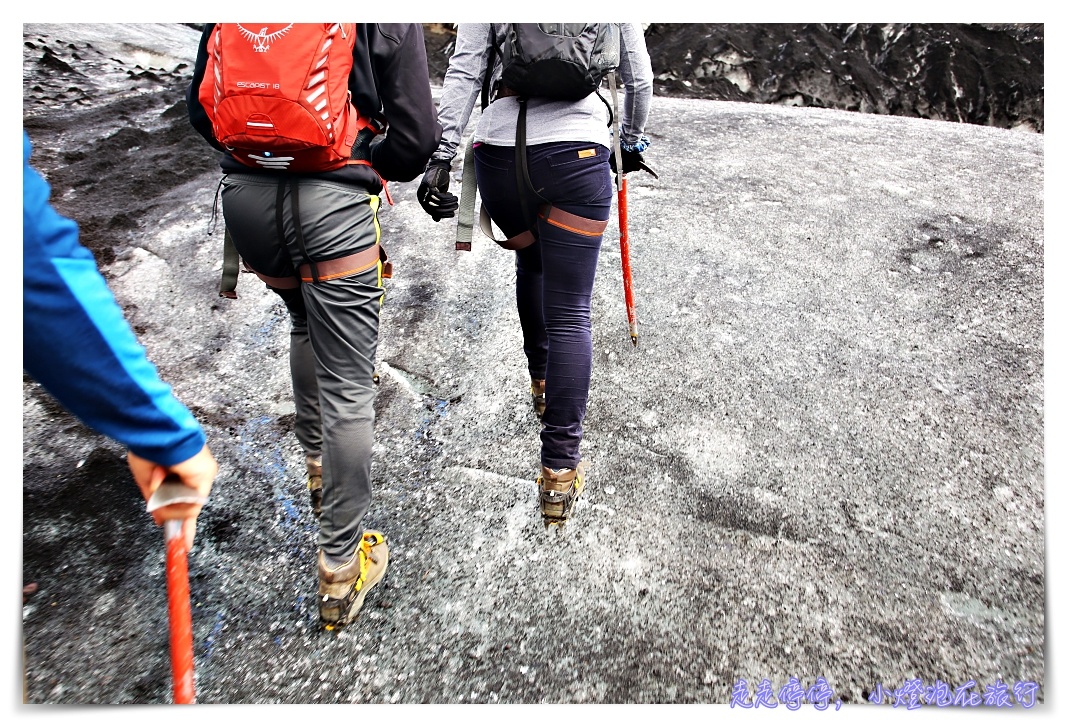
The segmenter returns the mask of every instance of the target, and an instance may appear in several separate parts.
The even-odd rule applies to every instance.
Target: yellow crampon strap
[[[358,552],[360,561],[360,575],[356,581],[355,588],[357,592],[362,589],[369,567],[371,560],[371,550],[378,545],[385,542],[385,537],[381,532],[373,531],[365,531],[362,538]]]
[[[385,537],[381,532],[373,531],[365,531],[363,535],[363,542],[370,544],[367,548],[369,554],[370,548],[371,548],[385,542]]]
[[[381,237],[381,228],[378,214],[382,199],[378,196],[372,196],[370,199],[370,205],[372,210],[375,229],[375,242],[380,245]],[[385,295],[384,284],[384,278],[389,278],[393,275],[391,270],[387,273],[384,269],[384,262],[380,259],[377,266],[378,276],[377,282],[379,287],[383,288],[383,292],[379,299],[380,311],[384,304]]]

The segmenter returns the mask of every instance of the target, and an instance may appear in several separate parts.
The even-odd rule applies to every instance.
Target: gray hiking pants
[[[362,538],[361,522],[370,505],[374,410],[373,376],[382,296],[382,268],[380,263],[365,272],[285,289],[267,285],[283,298],[292,319],[290,359],[296,415],[295,434],[307,455],[323,454],[323,506],[318,546],[333,563],[350,559]],[[301,264],[334,260],[366,249],[378,243],[380,231],[377,215],[379,198],[352,184],[293,177],[290,183],[297,184],[301,240],[294,220],[291,188],[287,184],[280,195],[278,177],[256,174],[230,174],[223,181],[222,202],[226,225],[244,262],[257,273],[279,278],[295,276]],[[277,212],[280,201],[282,207],[280,240]]]

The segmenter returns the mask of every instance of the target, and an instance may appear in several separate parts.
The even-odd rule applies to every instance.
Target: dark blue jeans
[[[589,236],[537,220],[537,242],[516,253],[516,297],[530,377],[546,380],[546,409],[543,417],[541,463],[550,468],[574,468],[579,461],[583,419],[586,411],[592,366],[591,299],[602,236]],[[607,220],[611,209],[612,188],[608,148],[587,142],[562,142],[528,146],[528,166],[531,183],[543,200],[529,193],[530,211],[545,201],[567,212],[590,219]],[[517,190],[514,148],[481,144],[474,149],[477,184],[487,212],[508,238],[530,227]]]

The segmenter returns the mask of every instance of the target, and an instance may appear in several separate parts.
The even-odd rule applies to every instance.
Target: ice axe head
[[[197,490],[182,483],[177,477],[172,474],[166,477],[147,502],[146,507],[148,513],[152,513],[166,506],[181,504],[203,505],[207,499]]]
[[[655,179],[659,179],[659,175],[649,166],[643,161],[639,163],[639,169],[640,169],[652,175]]]

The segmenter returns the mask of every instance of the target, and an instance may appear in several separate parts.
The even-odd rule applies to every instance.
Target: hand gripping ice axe
[[[165,520],[163,526],[166,545],[166,572],[173,686],[173,699],[175,704],[195,704],[193,650],[193,639],[189,587],[187,550],[183,533],[183,520]],[[150,498],[146,506],[149,513],[165,506],[183,503],[203,504],[205,500],[196,490],[183,484],[173,476],[168,476]]]

